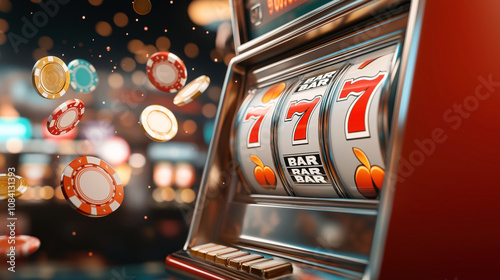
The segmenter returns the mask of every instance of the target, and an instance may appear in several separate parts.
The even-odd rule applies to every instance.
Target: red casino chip
[[[0,236],[0,254],[4,256],[4,257],[11,252],[11,247],[15,247],[14,253],[18,256],[28,256],[36,252],[39,248],[41,243],[39,239],[35,237],[23,235],[11,236],[7,236],[3,235],[5,236]],[[10,238],[10,243],[9,241]]]
[[[76,99],[72,99],[63,103],[56,108],[51,114],[48,118],[47,123],[47,128],[50,133],[54,135],[63,135],[67,133],[77,126],[84,114],[84,110],[85,104],[80,100]]]
[[[102,217],[110,214],[114,212],[119,208],[123,201],[124,193],[123,185],[119,176],[112,166],[99,158],[88,156],[83,156],[74,160],[64,169],[61,180],[62,191],[68,203],[81,214],[92,217]]]
[[[157,52],[151,56],[147,62],[147,74],[151,83],[158,89],[165,92],[174,93],[180,90],[185,85],[187,78],[187,73],[186,68],[182,60],[174,54],[169,52]]]

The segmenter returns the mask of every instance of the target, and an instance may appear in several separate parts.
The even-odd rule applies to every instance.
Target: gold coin
[[[37,61],[34,66],[32,72],[32,81],[35,91],[41,96],[48,99],[55,99],[64,95],[68,90],[70,83],[70,73],[68,68],[62,60],[54,56],[47,56]]]
[[[63,88],[65,84],[65,71],[61,65],[53,63],[51,63],[44,66],[41,71],[40,76],[43,88],[50,93],[56,93],[60,92]]]
[[[25,193],[28,187],[28,183],[26,179],[20,176],[10,176],[6,174],[0,174],[0,200],[5,200],[11,197],[10,195],[9,197],[9,186],[13,186],[14,188],[14,194],[15,195],[11,196],[15,198],[20,196]]]

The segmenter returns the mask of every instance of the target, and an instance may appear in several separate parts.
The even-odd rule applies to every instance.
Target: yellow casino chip
[[[56,56],[47,56],[37,61],[34,66],[32,72],[32,83],[37,93],[41,96],[48,99],[56,99],[64,95],[68,90],[70,83],[70,71],[64,62]]]
[[[5,200],[9,198],[10,197],[18,197],[24,194],[26,191],[28,187],[28,183],[26,179],[20,176],[14,175],[16,176],[10,176],[7,174],[0,174],[0,200]],[[13,186],[14,188],[14,194],[13,196],[9,196],[9,186]]]

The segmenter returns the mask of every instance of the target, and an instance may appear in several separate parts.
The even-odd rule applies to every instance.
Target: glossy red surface
[[[206,270],[184,261],[169,255],[165,261],[165,266],[168,268],[180,271],[184,274],[192,275],[196,277],[200,277],[201,279],[214,280],[224,280],[228,279]]]
[[[402,150],[402,159],[399,171],[400,181],[396,187],[392,212],[381,269],[380,279],[498,279],[498,256],[500,249],[500,184],[499,180],[500,154],[499,142],[500,132],[500,1],[477,1],[427,0],[426,4]]]

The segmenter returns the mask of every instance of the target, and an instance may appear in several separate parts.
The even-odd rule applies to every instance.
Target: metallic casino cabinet
[[[188,237],[184,249],[166,257],[165,266],[170,273],[183,278],[206,279],[255,279],[264,278],[299,279],[452,279],[456,276],[489,275],[488,265],[496,258],[491,255],[499,246],[494,240],[500,229],[474,219],[482,211],[473,209],[487,203],[498,212],[500,205],[490,202],[492,196],[479,194],[466,212],[449,201],[469,201],[471,179],[464,175],[473,174],[477,187],[489,186],[494,174],[484,171],[484,155],[491,153],[490,138],[476,131],[484,118],[495,116],[494,124],[500,125],[497,111],[492,104],[500,98],[489,94],[500,84],[491,81],[500,78],[491,76],[500,59],[488,59],[500,42],[490,40],[485,49],[468,52],[459,42],[482,39],[471,22],[493,31],[499,25],[486,4],[456,4],[452,1],[366,0],[307,1],[303,0],[233,0],[232,5],[234,38],[237,55],[230,63],[221,97],[213,136]],[[463,103],[481,82],[484,90],[474,101],[484,103],[464,103],[464,108],[475,107],[466,116],[453,111],[454,103]],[[469,225],[472,220],[477,228],[489,233],[490,240],[478,240]],[[465,149],[465,139],[475,139],[485,144]],[[451,56],[450,52],[461,54],[445,66],[437,61]],[[455,87],[456,91],[449,93],[441,87],[439,81]],[[455,14],[466,15],[460,24],[453,18]],[[464,245],[469,251],[457,249]],[[462,79],[454,77],[463,72]],[[439,249],[446,248],[451,255]]]

